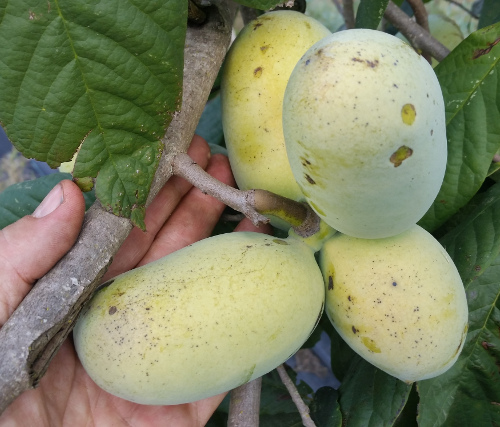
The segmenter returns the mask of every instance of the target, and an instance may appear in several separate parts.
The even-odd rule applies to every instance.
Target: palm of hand
[[[77,357],[71,338],[68,338],[55,357],[38,388],[24,393],[0,416],[0,425],[21,425],[54,426],[58,425],[139,426],[167,425],[176,427],[204,425],[223,398],[224,394],[193,403],[173,406],[148,406],[132,403],[108,394],[97,386],[87,375]],[[193,188],[181,178],[173,177],[164,187],[147,210],[146,219],[147,233],[134,229],[122,246],[104,279],[105,280],[130,269],[155,260],[196,241],[209,236],[224,208],[223,204]],[[0,324],[4,323],[37,277],[36,273],[25,273],[16,266],[16,259],[9,259],[8,245],[16,247],[20,231],[3,229],[0,233],[0,241],[4,239],[4,254],[0,253],[0,276],[2,276],[2,257],[6,266],[3,271],[11,270],[6,278],[16,277],[18,283],[7,289],[0,288]],[[188,153],[192,158],[212,175],[225,183],[234,184],[227,159],[220,155],[209,158],[209,147],[200,137],[195,137]],[[65,200],[78,195],[80,191],[69,182],[64,186]],[[75,219],[75,213],[71,211],[67,220],[75,221],[74,242],[82,219]],[[236,230],[266,231],[256,229],[248,222],[242,222]],[[80,213],[83,218],[83,207],[80,200]],[[46,267],[46,271],[53,265],[55,261]],[[68,250],[68,246],[56,260]],[[60,214],[61,208],[53,213]],[[41,221],[31,218],[27,221]]]

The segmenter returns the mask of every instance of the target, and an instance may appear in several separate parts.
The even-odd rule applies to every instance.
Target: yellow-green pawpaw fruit
[[[283,100],[283,126],[287,152],[293,173],[308,202],[320,217],[332,227],[348,235],[365,238],[381,238],[401,233],[419,221],[432,204],[441,186],[446,168],[447,154],[446,126],[443,96],[436,76],[430,64],[407,44],[395,37],[380,31],[364,29],[353,29],[332,34],[317,43],[300,59],[290,77]]]
[[[337,331],[350,347],[366,360],[380,369],[408,383],[437,376],[451,367],[458,357],[464,344],[468,325],[468,310],[465,292],[461,279],[451,258],[433,236],[420,227],[416,225],[400,235],[381,239],[360,239],[338,233],[326,241],[321,251],[320,262],[326,289],[325,311]]]
[[[137,403],[169,405],[195,401],[227,391],[271,371],[295,353],[308,338],[322,313],[325,293],[322,276],[311,248],[296,238],[279,239],[259,233],[239,232],[208,238],[171,254],[157,261],[123,274],[103,284],[84,309],[74,329],[74,342],[79,357],[87,373],[102,388],[112,394]]]
[[[294,11],[277,11],[264,14],[249,24],[241,31],[231,47],[224,64],[221,87],[222,116],[223,128],[228,155],[235,178],[240,189],[246,190],[255,188],[267,190],[295,200],[305,200],[291,172],[286,153],[282,125],[282,106],[283,96],[288,79],[296,63],[309,47],[331,32],[315,19]]]

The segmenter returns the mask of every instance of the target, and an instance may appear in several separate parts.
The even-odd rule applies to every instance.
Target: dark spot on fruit
[[[332,276],[329,276],[328,281],[328,290],[332,290],[334,289],[333,278]]]
[[[305,174],[305,177],[308,182],[312,185],[314,185],[317,183],[307,174]]]
[[[263,24],[259,22],[255,24],[253,29],[254,31],[259,27],[263,25]]]
[[[261,67],[257,67],[256,69],[255,67],[254,73],[253,71],[254,77],[259,78],[262,74],[263,68]]]
[[[392,282],[392,286],[395,286],[393,287],[397,286],[397,282]]]
[[[433,133],[433,129],[431,129],[430,134],[432,137]]]
[[[359,332],[360,331],[356,329],[355,326],[352,326],[352,330],[355,335],[358,331]]]
[[[347,298],[349,301],[352,301],[350,294]]]
[[[316,55],[321,56],[323,52],[323,49],[319,49],[316,53]]]
[[[109,309],[108,313],[110,314],[108,315],[112,315],[115,314],[117,310],[116,306],[111,306]]]
[[[270,46],[268,45],[263,45],[265,46],[261,46],[260,49],[262,53],[264,53],[268,50]]]
[[[376,68],[374,67],[378,66],[379,62],[378,60],[371,61],[367,60],[366,61],[367,65],[372,68]]]
[[[401,165],[403,161],[407,159],[412,156],[413,152],[411,148],[404,145],[400,147],[391,155],[390,160],[390,162],[394,164],[394,167],[397,167]]]

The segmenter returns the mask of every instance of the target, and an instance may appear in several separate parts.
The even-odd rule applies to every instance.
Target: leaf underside
[[[138,225],[143,226],[144,205],[162,150],[161,140],[173,114],[179,107],[182,84],[183,52],[186,28],[187,6],[185,0],[152,1],[128,0],[97,0],[71,1],[21,0],[14,2],[0,0],[0,122],[13,144],[25,157],[45,161],[52,167],[71,159],[81,144],[73,175],[77,182],[96,177],[96,194],[103,206],[115,214],[131,218]]]

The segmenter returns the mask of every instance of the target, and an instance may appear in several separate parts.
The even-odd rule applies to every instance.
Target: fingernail
[[[58,184],[50,191],[33,213],[32,216],[36,218],[41,218],[53,212],[56,208],[62,204],[64,200],[64,196],[63,191],[61,184]]]

